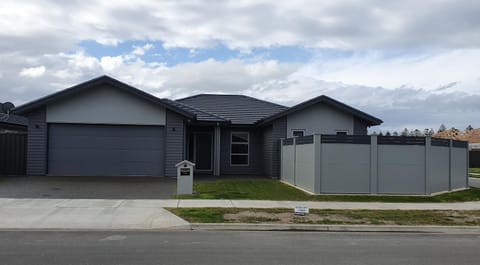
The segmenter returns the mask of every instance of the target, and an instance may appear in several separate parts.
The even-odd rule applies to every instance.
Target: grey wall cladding
[[[263,175],[263,156],[262,152],[263,146],[263,130],[259,129],[235,128],[221,128],[221,149],[220,174],[241,175]],[[230,165],[230,153],[231,143],[230,139],[232,130],[234,132],[249,132],[250,141],[249,146],[249,165]]]
[[[275,120],[272,124],[272,134],[271,138],[272,143],[271,170],[271,177],[276,178],[280,178],[280,165],[281,161],[280,152],[280,139],[285,138],[287,129],[287,121],[285,117]]]
[[[273,150],[272,133],[273,129],[272,126],[269,126],[264,129],[263,134],[263,173],[267,176],[272,176],[272,160]]]
[[[356,117],[354,117],[354,127],[353,125],[354,130],[353,134],[356,135],[367,135],[368,131],[368,127],[366,123],[362,120]]]
[[[47,172],[47,136],[48,130],[46,120],[46,112],[45,108],[40,108],[29,113],[25,115],[29,120],[28,128],[27,145],[27,175],[45,175]]]
[[[175,164],[185,159],[184,158],[184,150],[185,146],[184,139],[185,129],[183,117],[177,114],[167,110],[166,115],[166,128],[165,135],[166,139],[165,144],[165,176],[176,176],[177,172],[176,171]]]

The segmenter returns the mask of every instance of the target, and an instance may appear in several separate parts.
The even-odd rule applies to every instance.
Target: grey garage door
[[[164,176],[164,126],[131,126],[109,125],[82,125],[60,124],[49,124],[48,153],[48,174],[53,175],[77,175],[100,176],[137,175]]]

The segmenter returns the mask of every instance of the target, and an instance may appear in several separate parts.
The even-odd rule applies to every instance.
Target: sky
[[[0,102],[10,101],[17,105],[102,75],[108,75],[157,96],[174,99],[200,93],[224,93],[245,94],[288,106],[292,106],[315,96],[327,95],[382,119],[385,123],[371,130],[380,131],[425,128],[439,129],[440,124],[463,129],[468,125],[480,128],[480,5],[480,1],[444,0],[404,0],[400,1],[366,0],[326,0],[318,1],[298,0],[170,1],[142,0],[90,1],[1,0],[0,5]]]

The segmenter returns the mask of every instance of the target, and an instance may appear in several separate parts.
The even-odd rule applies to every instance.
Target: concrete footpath
[[[406,210],[480,210],[480,202],[446,203],[365,203],[343,202],[314,202],[284,201],[234,200],[110,200],[88,199],[0,199],[0,229],[29,229],[104,230],[141,229],[145,230],[158,229],[196,229],[191,224],[164,209],[165,207],[178,208],[220,207],[251,208],[292,208],[296,206],[304,206],[314,209],[356,209],[393,210],[397,209]],[[324,226],[320,229],[327,230],[329,226]]]

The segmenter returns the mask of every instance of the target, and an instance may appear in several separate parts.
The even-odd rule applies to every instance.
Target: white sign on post
[[[307,207],[300,206],[296,206],[294,209],[294,214],[300,216],[305,216],[309,214],[309,208]]]

